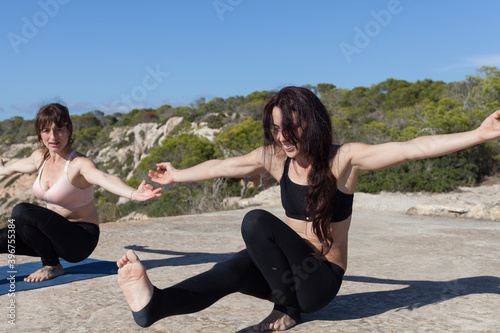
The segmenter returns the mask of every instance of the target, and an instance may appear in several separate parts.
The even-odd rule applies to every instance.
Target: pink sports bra
[[[39,171],[38,176],[33,185],[33,191],[36,197],[46,202],[47,204],[47,208],[59,208],[72,209],[82,207],[90,203],[94,200],[94,194],[92,185],[85,189],[79,188],[73,185],[68,178],[67,172],[68,166],[72,158],[76,151],[73,149],[67,160],[63,173],[59,179],[49,190],[45,191],[40,184],[41,180],[41,175],[47,160],[44,161]]]

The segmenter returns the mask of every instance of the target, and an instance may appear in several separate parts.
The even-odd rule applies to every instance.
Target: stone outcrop
[[[490,207],[484,204],[479,203],[471,207],[447,205],[425,204],[419,204],[407,210],[407,214],[412,215],[436,216],[453,217],[457,217],[474,219],[498,221],[500,222],[500,206]]]
[[[172,117],[165,124],[153,123],[141,123],[134,126],[117,127],[113,129],[109,135],[109,139],[104,146],[94,147],[88,151],[81,152],[89,157],[105,171],[111,174],[119,175],[121,171],[128,170],[123,179],[131,178],[133,171],[143,158],[147,157],[153,148],[159,146],[166,137],[183,121],[183,117]],[[45,205],[41,201],[35,198],[32,192],[32,185],[37,175],[20,174],[0,178],[0,215],[9,216],[13,206],[18,202],[30,202]],[[24,149],[33,151],[40,147],[36,136],[31,136],[26,139],[26,143],[0,146],[0,156],[7,163],[12,163],[18,160],[15,156]],[[209,128],[206,122],[192,123],[188,133],[204,137],[214,142],[216,134],[221,130]],[[126,201],[122,199],[119,203]]]
[[[114,128],[109,136],[110,140],[106,147],[95,147],[86,154],[90,157],[97,163],[107,166],[107,172],[112,173],[116,173],[116,168],[122,167],[127,163],[130,156],[134,157],[133,158],[132,164],[128,166],[131,170],[135,169],[141,160],[148,155],[149,152],[163,141],[183,119],[182,117],[172,117],[165,124],[161,125],[157,123],[142,123],[134,126],[118,127]],[[127,179],[133,174],[129,173]]]

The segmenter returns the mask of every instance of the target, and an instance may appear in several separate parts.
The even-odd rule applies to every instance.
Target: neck
[[[66,146],[65,148],[60,151],[56,152],[49,151],[50,157],[53,161],[56,161],[58,159],[60,159],[67,160],[72,150],[70,147]]]
[[[309,169],[311,165],[311,163],[303,156],[300,155],[292,159],[295,163],[295,164],[301,168],[305,169]]]
[[[307,182],[308,175],[311,168],[311,167],[310,163],[307,163],[303,161],[297,160],[299,159],[292,159],[292,167],[294,171],[295,174],[299,176],[300,180],[303,182]]]

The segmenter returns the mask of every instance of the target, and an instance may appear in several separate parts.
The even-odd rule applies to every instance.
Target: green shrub
[[[432,192],[448,192],[460,186],[470,186],[477,182],[478,173],[478,169],[476,165],[468,160],[467,154],[463,152],[444,156],[438,158],[414,161],[409,162],[390,168],[382,170],[366,172],[361,172],[359,177],[357,191],[371,193],[377,193],[381,191],[400,192],[425,191]]]

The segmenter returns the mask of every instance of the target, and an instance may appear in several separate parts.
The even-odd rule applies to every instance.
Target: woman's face
[[[66,126],[62,127],[58,127],[53,122],[50,126],[46,126],[41,129],[41,134],[42,142],[47,149],[52,152],[59,152],[63,150],[67,147],[69,140],[70,136],[70,132]]]
[[[282,112],[280,108],[274,107],[272,112],[273,124],[273,130],[274,140],[281,145],[287,156],[291,158],[296,158],[300,151],[300,142],[303,133],[302,129],[299,124],[298,114],[294,113],[293,115],[294,121],[293,129],[292,130],[295,137],[299,142],[294,144],[285,138],[282,132],[283,127],[282,122]]]

